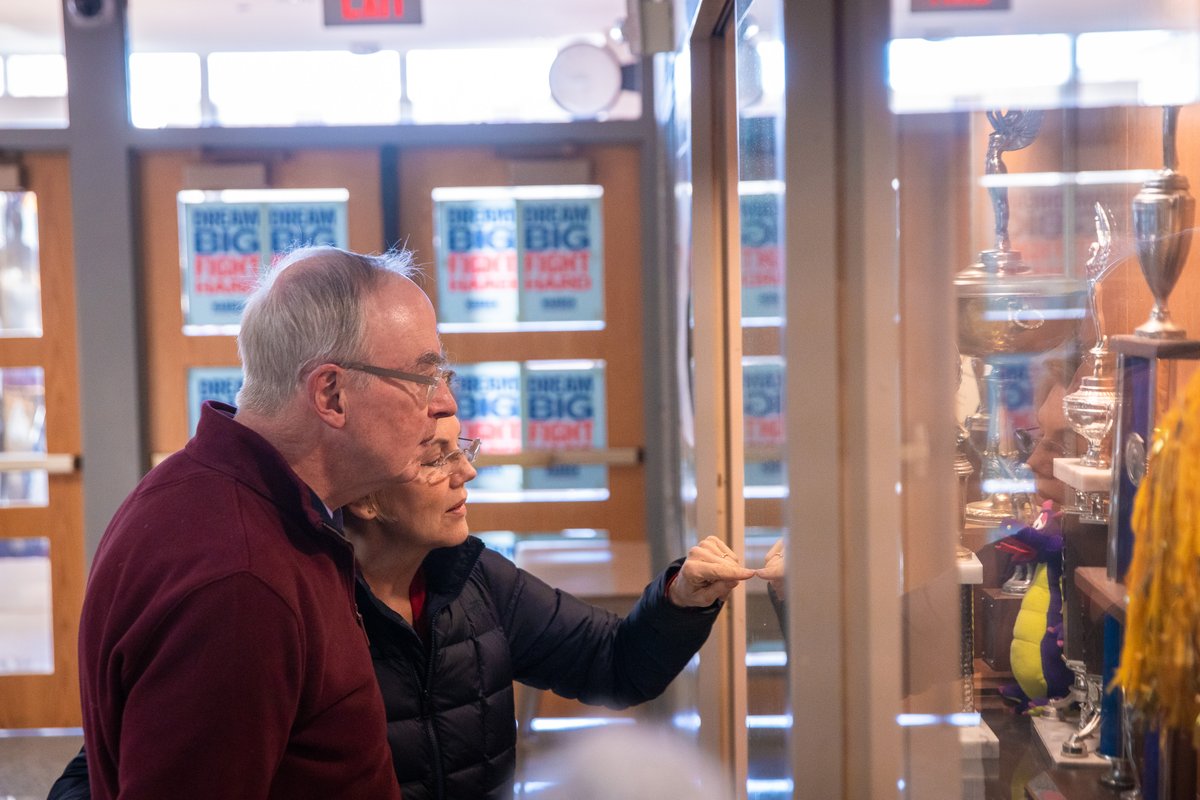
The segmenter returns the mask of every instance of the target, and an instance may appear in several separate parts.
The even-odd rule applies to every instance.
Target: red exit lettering
[[[357,20],[399,18],[403,17],[404,11],[404,0],[341,0],[341,11],[343,19],[348,21]]]

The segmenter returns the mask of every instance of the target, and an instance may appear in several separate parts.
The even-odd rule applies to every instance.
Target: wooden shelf
[[[1076,585],[1092,604],[1097,612],[1113,616],[1120,623],[1124,625],[1127,594],[1123,583],[1108,579],[1106,567],[1077,567],[1074,572]]]

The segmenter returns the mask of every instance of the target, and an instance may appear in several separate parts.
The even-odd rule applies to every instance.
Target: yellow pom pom
[[[1200,371],[1190,381],[1181,402],[1164,414],[1154,433],[1147,471],[1136,493],[1131,521],[1134,535],[1133,553],[1126,579],[1128,601],[1122,658],[1113,683],[1124,691],[1126,701],[1166,729],[1189,731],[1200,745],[1200,601]]]

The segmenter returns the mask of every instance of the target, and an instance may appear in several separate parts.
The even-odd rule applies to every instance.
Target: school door
[[[424,270],[425,288],[437,307],[442,341],[457,376],[455,386],[464,436],[483,440],[476,479],[469,486],[471,531],[533,574],[592,603],[626,614],[659,564],[652,564],[646,526],[642,256],[639,148],[629,145],[577,146],[569,156],[524,152],[520,158],[487,148],[406,148],[397,159],[399,228]],[[529,756],[542,720],[556,730],[575,719],[582,725],[605,724],[614,713],[516,685],[520,749]],[[539,781],[534,758],[522,757],[518,783]],[[616,716],[637,716],[635,709]]]
[[[145,153],[139,159],[142,283],[145,299],[145,329],[150,459],[152,464],[184,446],[193,431],[201,402],[210,398],[231,403],[242,381],[235,341],[241,303],[262,266],[281,250],[304,244],[334,244],[357,251],[378,252],[385,248],[380,199],[380,157],[374,150],[239,151],[235,157],[207,153],[202,158],[192,151]]]
[[[442,341],[457,375],[455,387],[465,436],[482,438],[479,475],[471,486],[470,520],[473,533],[505,532],[514,538],[493,537],[489,543],[512,550],[563,537],[615,543],[614,558],[625,552],[645,553],[645,528],[642,271],[639,149],[630,145],[579,146],[569,155],[510,157],[491,148],[415,148],[402,150],[398,160],[399,228],[423,269],[425,288],[437,307]]]
[[[68,158],[64,153],[26,154],[0,167],[0,729],[74,727],[80,724],[76,639],[85,578],[80,461],[80,400],[78,392],[74,266]]]

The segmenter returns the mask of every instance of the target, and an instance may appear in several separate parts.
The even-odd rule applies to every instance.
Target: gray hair
[[[385,277],[395,275],[411,278],[416,272],[410,250],[394,250],[381,255],[364,255],[329,246],[296,248],[281,259],[264,275],[244,306],[237,342],[244,380],[237,397],[238,407],[261,414],[277,414],[291,400],[302,377],[319,364],[364,360],[365,302]]]

